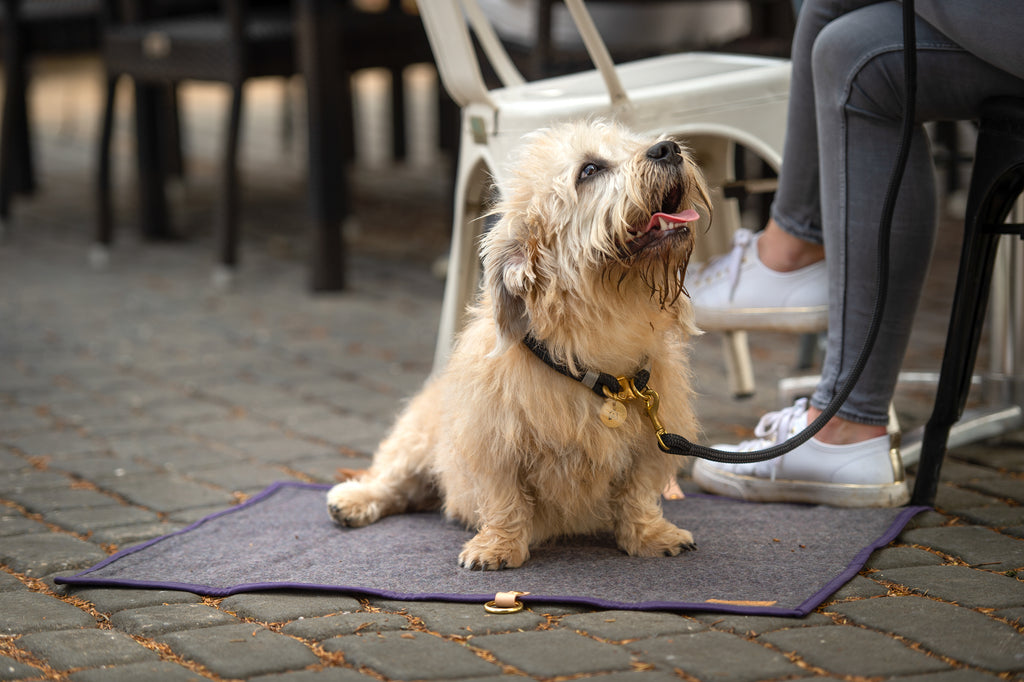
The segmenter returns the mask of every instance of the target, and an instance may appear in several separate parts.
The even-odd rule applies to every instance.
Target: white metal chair
[[[595,68],[581,73],[525,82],[475,0],[432,0],[418,4],[444,88],[462,108],[452,239],[434,368],[436,372],[446,363],[455,333],[462,327],[465,308],[476,293],[480,273],[476,244],[484,225],[479,218],[486,209],[493,186],[502,182],[506,157],[524,134],[560,120],[597,115],[617,118],[639,132],[680,135],[694,151],[714,189],[715,228],[705,234],[699,258],[725,251],[740,218],[735,202],[724,199],[722,188],[734,180],[733,149],[737,143],[752,151],[777,170],[780,164],[789,88],[790,62],[758,57],[705,53],[681,53],[615,65],[581,0],[565,0]],[[726,334],[725,351],[733,390],[737,395],[752,393],[753,383],[745,331]],[[469,29],[503,86],[487,89]]]

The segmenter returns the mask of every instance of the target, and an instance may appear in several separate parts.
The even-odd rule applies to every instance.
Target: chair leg
[[[404,73],[402,68],[393,68],[391,72],[392,112],[392,156],[395,161],[404,161],[407,156],[407,144],[405,122],[405,106]]]
[[[117,76],[109,76],[107,82],[107,87],[98,153],[97,203],[98,209],[97,231],[95,237],[96,243],[105,246],[110,246],[113,241],[113,230],[111,188],[111,149],[117,81]]]
[[[932,506],[936,497],[941,467],[951,428],[961,416],[969,390],[990,288],[990,284],[998,242],[998,235],[989,234],[966,235],[942,364],[933,412],[925,427],[912,504]]]
[[[149,240],[171,240],[176,236],[171,229],[164,183],[166,166],[163,156],[164,150],[160,120],[161,90],[159,86],[136,81],[135,86],[137,167],[139,183],[139,210],[141,233]]]
[[[913,504],[932,505],[936,495],[941,467],[951,427],[962,415],[968,395],[989,296],[996,253],[1000,234],[1011,231],[1004,222],[1018,196],[1024,191],[1024,137],[1021,130],[1024,119],[1024,100],[995,100],[987,103],[983,112],[967,206],[964,240],[950,322],[933,412],[925,428],[921,449],[921,457],[912,500]]]
[[[238,147],[240,131],[243,90],[242,83],[236,83],[232,89],[232,96],[227,129],[227,136],[223,171],[223,209],[218,244],[219,265],[223,275],[230,277],[238,262],[239,205],[238,158]]]
[[[114,233],[111,184],[111,147],[115,108],[117,76],[108,76],[105,101],[101,125],[101,132],[98,150],[96,195],[97,214],[93,248],[90,254],[90,261],[94,268],[104,268],[109,260],[109,247],[113,244]]]

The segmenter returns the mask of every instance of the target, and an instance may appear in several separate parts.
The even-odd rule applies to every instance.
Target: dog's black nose
[[[647,150],[646,155],[652,161],[677,165],[682,163],[682,159],[680,146],[676,142],[669,140],[664,140],[655,144]]]

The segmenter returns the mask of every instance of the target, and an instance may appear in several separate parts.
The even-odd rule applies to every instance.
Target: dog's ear
[[[509,230],[502,220],[484,239],[483,260],[485,276],[485,286],[491,298],[498,338],[498,343],[492,354],[501,354],[524,338],[529,328],[529,320],[524,299],[535,283],[535,274],[525,246],[508,235]]]

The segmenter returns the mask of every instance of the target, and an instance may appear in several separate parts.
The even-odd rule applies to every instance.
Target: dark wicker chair
[[[11,201],[14,194],[32,194],[36,185],[35,170],[31,145],[32,134],[27,107],[28,71],[27,67],[30,57],[41,54],[59,54],[94,51],[98,44],[99,0],[4,0],[0,5],[0,39],[2,46],[2,64],[5,87],[2,128],[0,132],[0,231],[9,218]]]
[[[113,240],[110,176],[110,147],[116,86],[122,75],[132,78],[136,87],[136,105],[141,221],[144,232],[154,238],[170,236],[163,184],[167,168],[173,164],[166,151],[175,147],[164,138],[168,131],[174,132],[173,120],[165,117],[175,113],[174,103],[166,98],[176,84],[187,79],[228,83],[232,90],[222,173],[222,209],[217,234],[218,278],[229,278],[238,261],[239,195],[237,153],[244,82],[252,77],[292,75],[296,70],[292,19],[288,2],[266,0],[105,0],[102,36],[104,61],[108,77],[107,98],[100,143],[98,193],[99,210],[96,237],[98,255],[102,260]]]

